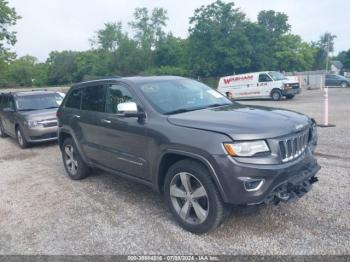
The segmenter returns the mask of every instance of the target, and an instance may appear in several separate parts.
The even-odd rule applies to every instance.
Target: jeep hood
[[[234,140],[245,140],[264,139],[277,137],[287,135],[298,131],[304,129],[309,125],[310,121],[308,117],[299,113],[287,110],[274,108],[255,106],[246,106],[235,103],[236,104],[210,109],[206,109],[193,111],[169,116],[168,121],[172,124],[179,126],[204,130],[225,134],[229,136]]]

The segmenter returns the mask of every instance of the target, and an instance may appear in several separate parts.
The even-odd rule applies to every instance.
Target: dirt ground
[[[319,145],[317,151],[318,159],[322,168],[319,174],[320,180],[307,195],[295,203],[263,207],[253,212],[245,209],[235,209],[229,219],[214,232],[199,236],[184,231],[176,224],[160,196],[144,186],[103,172],[95,171],[84,181],[72,181],[65,176],[60,153],[56,143],[44,144],[22,151],[13,139],[7,138],[0,140],[0,254],[47,254],[52,255],[107,254],[281,254],[350,254],[350,89],[330,89],[330,122],[337,126],[333,128],[319,128]],[[323,110],[322,93],[318,90],[304,92],[293,100],[276,102],[263,100],[242,102],[246,104],[265,105],[291,109],[305,113],[321,122]]]

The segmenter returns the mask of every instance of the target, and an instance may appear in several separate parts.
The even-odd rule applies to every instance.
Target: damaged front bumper
[[[296,200],[300,198],[310,191],[312,187],[312,185],[318,181],[318,179],[315,175],[321,167],[318,166],[310,170],[306,170],[298,176],[290,178],[289,180],[278,186],[265,198],[264,203],[267,204],[272,204],[276,205],[282,202],[291,202]]]
[[[257,205],[267,203],[275,203],[291,201],[302,196],[311,189],[312,184],[317,181],[316,174],[321,168],[311,151],[307,150],[304,155],[293,161],[277,165],[258,165],[241,163],[231,158],[217,156],[216,161],[218,167],[216,170],[219,175],[220,181],[223,188],[223,198],[226,203],[236,205]]]

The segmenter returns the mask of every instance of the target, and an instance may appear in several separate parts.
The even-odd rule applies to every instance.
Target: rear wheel
[[[271,92],[271,97],[274,101],[278,101],[281,100],[282,96],[282,94],[280,90],[276,89]]]
[[[348,83],[344,82],[342,82],[341,85],[342,88],[344,88],[348,87]]]
[[[27,148],[29,145],[29,144],[24,136],[24,135],[20,127],[17,127],[16,130],[16,134],[18,145],[23,149]]]
[[[64,164],[65,169],[67,174],[71,179],[75,180],[79,180],[83,179],[87,177],[89,173],[89,167],[85,164],[80,155],[72,138],[68,138],[64,140],[62,148],[62,157]]]
[[[3,128],[1,120],[0,121],[0,137],[4,138],[7,137],[7,136]]]
[[[286,95],[286,98],[289,99],[293,99],[294,97],[294,95]]]
[[[164,187],[165,199],[173,215],[179,224],[185,229],[196,234],[200,234],[208,232],[218,227],[223,221],[228,213],[228,209],[223,202],[219,193],[207,169],[196,161],[190,160],[182,160],[171,166],[166,175]]]

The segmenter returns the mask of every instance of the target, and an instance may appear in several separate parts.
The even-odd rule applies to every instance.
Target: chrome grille
[[[309,135],[309,130],[306,130],[291,136],[279,141],[279,146],[282,159],[283,162],[287,162],[297,158],[302,154],[304,153],[308,145]]]
[[[52,127],[57,126],[57,119],[55,118],[51,119],[49,119],[41,121],[39,122],[45,127]]]

